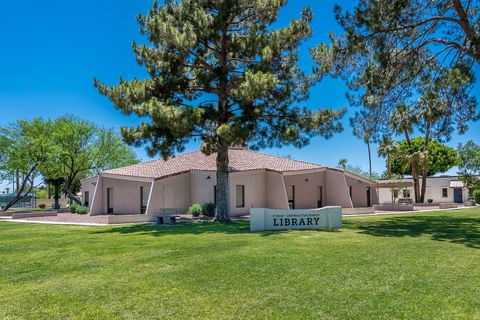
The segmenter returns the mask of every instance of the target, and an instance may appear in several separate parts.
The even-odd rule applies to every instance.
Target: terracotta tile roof
[[[208,156],[199,151],[179,155],[171,158],[166,161],[162,159],[150,161],[125,167],[105,171],[104,174],[109,174],[133,177],[160,179],[160,178],[190,171],[216,171],[216,153]],[[321,165],[266,154],[243,149],[229,149],[230,167],[230,172],[236,172],[258,170],[270,170],[280,172],[298,171],[305,170],[325,168]]]

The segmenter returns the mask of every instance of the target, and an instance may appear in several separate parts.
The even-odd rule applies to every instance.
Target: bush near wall
[[[202,212],[203,210],[203,215],[207,217],[214,217],[215,215],[215,211],[216,207],[214,203],[208,203],[204,205],[203,204]]]
[[[71,204],[69,208],[71,212],[72,213],[83,214],[87,214],[89,210],[89,208],[88,207],[76,204]]]
[[[88,207],[82,206],[77,206],[76,211],[77,214],[79,214],[83,215],[88,213],[89,209]]]
[[[473,193],[474,202],[477,204],[480,204],[480,190],[475,190]]]
[[[199,204],[194,204],[188,209],[188,213],[195,217],[199,217],[202,214],[203,210],[202,206]]]

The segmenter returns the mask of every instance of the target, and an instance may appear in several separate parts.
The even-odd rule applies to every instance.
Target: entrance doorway
[[[289,209],[295,209],[295,186],[291,185],[293,186],[287,186],[287,195],[289,207]]]
[[[367,207],[371,207],[371,188],[369,187],[367,187],[367,193],[366,191],[367,197]]]
[[[454,202],[457,203],[463,203],[463,192],[462,188],[454,188]]]
[[[322,208],[323,206],[323,188],[322,186],[318,186],[317,189],[317,208]]]

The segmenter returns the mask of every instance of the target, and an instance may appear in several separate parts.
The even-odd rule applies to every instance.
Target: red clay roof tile
[[[179,155],[166,160],[160,159],[116,169],[108,170],[103,173],[109,174],[133,177],[160,179],[160,178],[190,171],[216,171],[216,153],[208,156],[199,151]],[[266,154],[244,149],[230,149],[229,154],[230,172],[236,172],[258,170],[270,170],[280,172],[298,171],[325,168],[321,165]]]

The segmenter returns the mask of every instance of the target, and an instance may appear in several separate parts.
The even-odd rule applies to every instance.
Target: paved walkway
[[[462,207],[456,208],[440,209],[438,208],[421,210],[409,211],[384,211],[367,214],[353,214],[343,215],[344,217],[361,216],[374,216],[389,215],[410,214],[415,214],[432,212],[445,211],[450,211],[468,209],[479,209],[480,207],[480,206],[476,206],[472,207]]]
[[[39,220],[38,218],[18,219],[13,219],[10,217],[0,216],[0,221],[37,224],[58,225],[90,226],[96,227],[107,226],[111,226],[128,225],[126,224],[109,224],[101,222],[84,222],[78,221],[74,222],[70,221],[46,220],[45,219]],[[351,214],[343,215],[343,217],[353,217],[376,216],[391,215],[414,214],[418,214],[439,211],[451,211],[467,209],[480,209],[480,206],[473,207],[465,207],[445,209],[431,209],[412,211],[378,212],[367,214]],[[176,222],[181,223],[186,223],[196,221],[209,221],[209,219],[190,219],[184,216]],[[237,217],[232,217],[232,221],[249,221],[250,215],[244,215]],[[141,223],[144,224],[154,224],[152,223]],[[82,216],[86,218],[90,216]],[[44,218],[50,218],[48,217],[41,217]]]
[[[68,225],[87,226],[112,226],[112,224],[96,223],[74,222],[52,221],[39,220],[19,219],[13,219],[9,217],[0,217],[0,221],[10,222],[17,223],[15,222],[22,223],[40,224],[59,225]],[[32,219],[34,218],[29,218]]]

